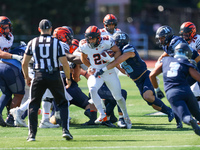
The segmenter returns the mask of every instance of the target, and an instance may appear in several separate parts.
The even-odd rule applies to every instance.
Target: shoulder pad
[[[123,53],[130,52],[135,52],[135,49],[132,45],[128,44],[126,45],[122,48]]]

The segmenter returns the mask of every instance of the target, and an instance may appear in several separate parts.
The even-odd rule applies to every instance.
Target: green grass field
[[[42,129],[38,128],[38,130],[35,142],[27,142],[26,139],[28,135],[28,128],[22,128],[0,127],[0,149],[38,149],[36,150],[43,149],[41,150],[50,149],[117,149],[121,149],[150,150],[193,150],[200,149],[200,136],[195,135],[191,127],[184,124],[182,129],[176,129],[176,124],[174,119],[170,124],[166,115],[155,116],[151,115],[145,115],[151,113],[156,112],[152,107],[148,106],[146,102],[140,97],[139,92],[133,81],[127,77],[121,75],[120,78],[122,88],[127,90],[128,94],[127,103],[127,107],[129,115],[133,124],[131,129],[110,128],[103,126],[90,126],[84,127],[79,124],[86,122],[88,119],[83,113],[85,111],[75,106],[70,106],[70,116],[72,119],[72,124],[70,124],[70,131],[74,138],[74,140],[70,141],[66,141],[62,136],[61,128],[53,129]],[[79,84],[79,85],[85,93],[88,93],[88,89],[87,86],[86,81],[83,77]],[[168,106],[169,104],[165,97],[163,100]],[[161,76],[160,75],[161,83],[161,89],[163,89]],[[117,117],[117,109],[115,109],[115,113]],[[41,115],[38,117],[41,118]],[[4,116],[5,118],[5,111]]]

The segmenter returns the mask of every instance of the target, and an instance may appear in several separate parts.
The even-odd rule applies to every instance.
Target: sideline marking
[[[167,148],[168,148],[185,147],[183,148],[188,147],[200,147],[200,145],[177,145],[173,146],[119,146],[103,147],[41,147],[37,148],[33,147],[17,147],[13,149],[37,149],[35,150],[42,149],[96,149],[103,148],[101,149],[106,148],[114,148],[112,149],[119,148],[164,148],[162,147]],[[3,150],[9,150],[14,148],[0,148],[0,150],[2,149]],[[31,143],[33,143],[32,141]]]

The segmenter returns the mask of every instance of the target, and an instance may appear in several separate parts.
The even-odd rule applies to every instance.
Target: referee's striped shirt
[[[59,67],[59,64],[58,57],[66,56],[65,53],[65,49],[64,51],[63,45],[58,39],[54,38],[53,39],[51,35],[47,35],[45,34],[31,40],[28,44],[25,52],[27,56],[28,55],[29,55],[33,56],[34,60],[34,69],[48,69],[49,66],[55,68]]]

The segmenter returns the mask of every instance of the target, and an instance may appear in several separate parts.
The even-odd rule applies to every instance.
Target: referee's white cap
[[[42,29],[49,29],[53,26],[52,25],[50,21],[46,19],[42,19],[39,24],[39,28]]]

